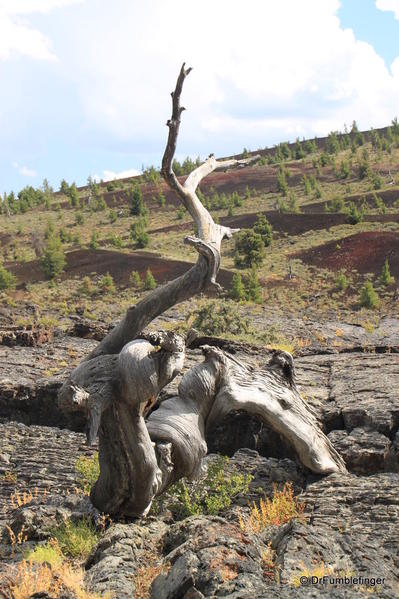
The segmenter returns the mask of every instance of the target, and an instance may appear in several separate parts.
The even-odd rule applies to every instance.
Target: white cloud
[[[0,60],[7,60],[16,55],[20,55],[27,56],[33,59],[55,61],[57,56],[52,52],[50,42],[39,30],[32,27],[21,15],[26,15],[36,13],[47,13],[54,9],[73,4],[83,0],[0,0]]]
[[[103,180],[104,182],[111,181],[116,179],[120,179],[137,176],[141,174],[138,170],[134,169],[130,169],[120,172],[116,172],[108,170],[104,170],[101,178],[98,174],[93,175],[93,179],[97,181]]]
[[[384,11],[390,11],[394,12],[395,18],[399,20],[399,0],[376,0],[376,7],[381,10]]]
[[[25,177],[35,177],[37,176],[37,172],[33,169],[29,168],[25,166],[20,166],[17,161],[12,161],[12,166],[17,170],[19,174]]]
[[[145,3],[119,3],[112,20],[101,10],[93,13],[89,31],[86,23],[78,24],[74,32],[71,75],[74,79],[84,110],[87,130],[115,143],[129,144],[137,154],[145,153],[146,146],[167,138],[164,124],[170,113],[169,91],[173,88],[183,57],[194,68],[185,85],[183,101],[189,112],[184,113],[179,145],[183,152],[202,153],[228,147],[232,151],[241,143],[254,149],[284,138],[292,139],[299,134],[323,134],[355,119],[364,128],[388,124],[399,106],[399,78],[396,70],[390,71],[371,45],[356,39],[352,29],[343,30],[337,16],[339,0],[281,0],[277,1],[249,0],[245,8],[241,0],[202,0],[200,11],[181,0],[150,0]]]

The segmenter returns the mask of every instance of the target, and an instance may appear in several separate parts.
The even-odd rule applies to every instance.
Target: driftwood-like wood
[[[206,427],[213,426],[233,410],[240,409],[256,415],[292,443],[303,463],[316,473],[345,472],[344,463],[318,425],[316,418],[297,390],[292,356],[285,352],[276,352],[268,365],[257,370],[210,346],[203,346],[204,361],[187,372],[180,382],[177,396],[164,401],[145,418],[161,391],[183,368],[186,343],[190,344],[190,334],[186,339],[172,332],[143,333],[143,329],[155,318],[170,307],[191,297],[211,286],[219,287],[216,278],[220,265],[221,242],[238,231],[217,224],[198,198],[196,191],[201,180],[215,170],[244,166],[256,160],[257,156],[242,160],[231,159],[219,161],[212,155],[189,175],[183,183],[176,177],[172,167],[183,108],[179,103],[184,82],[190,70],[183,63],[172,98],[172,117],[167,123],[169,135],[162,163],[162,175],[190,213],[198,231],[198,236],[184,239],[198,251],[198,261],[182,276],[148,293],[143,300],[129,309],[122,320],[72,373],[61,389],[58,403],[66,410],[83,410],[87,416],[87,441],[91,444],[99,433],[100,476],[91,492],[91,500],[98,509],[114,516],[141,516],[147,513],[155,496],[160,494],[171,484],[182,477],[195,477],[200,472],[203,458],[207,451],[205,437]]]

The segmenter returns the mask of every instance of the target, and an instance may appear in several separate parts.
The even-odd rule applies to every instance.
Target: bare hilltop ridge
[[[302,140],[252,152],[245,149],[236,159],[260,156],[252,165],[213,173],[201,182],[198,195],[217,223],[241,230],[223,243],[221,268],[216,279],[222,286],[174,306],[149,324],[149,330],[198,331],[187,351],[182,375],[203,360],[201,348],[210,345],[255,368],[268,362],[275,349],[293,354],[298,388],[335,450],[343,457],[348,472],[325,475],[310,473],[284,438],[253,415],[237,410],[206,432],[208,470],[195,481],[180,480],[154,502],[146,518],[118,520],[93,508],[88,495],[99,473],[97,444],[86,446],[86,418],[78,411],[63,412],[56,397],[69,372],[88,356],[128,310],[154,288],[185,273],[197,259],[197,252],[183,240],[194,232],[191,217],[154,167],[146,168],[140,177],[106,182],[89,181],[83,188],[64,181],[56,192],[45,181],[40,189],[29,187],[1,199],[0,212],[0,595],[12,599],[39,598],[94,599],[99,597],[168,599],[302,597],[399,597],[399,167],[399,124],[395,118],[389,127],[360,133],[355,122],[347,133],[334,132],[324,139]],[[173,167],[181,182],[202,161],[187,159]],[[161,403],[176,394],[181,374],[160,392]]]

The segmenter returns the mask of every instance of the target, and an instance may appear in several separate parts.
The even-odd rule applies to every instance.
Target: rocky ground
[[[322,426],[347,463],[348,475],[314,476],[299,465],[291,448],[276,434],[242,413],[233,414],[217,429],[208,432],[208,451],[232,456],[229,464],[240,472],[253,475],[248,494],[235,496],[232,506],[217,516],[196,515],[176,522],[166,513],[139,521],[113,523],[107,527],[85,564],[86,583],[93,592],[111,591],[116,599],[136,597],[139,578],[155,558],[160,565],[150,591],[154,599],[196,599],[207,597],[247,598],[252,597],[360,597],[373,593],[381,597],[399,597],[399,356],[399,321],[384,318],[372,331],[333,319],[323,323],[294,317],[286,326],[306,340],[295,361],[298,383],[304,398],[316,408]],[[87,497],[77,490],[75,466],[78,456],[93,454],[97,447],[86,448],[83,418],[59,413],[55,396],[66,372],[95,345],[104,332],[99,325],[78,321],[67,334],[60,331],[24,331],[11,327],[4,316],[0,333],[0,440],[0,522],[2,570],[22,557],[23,550],[49,537],[52,527],[66,518],[76,520],[85,515],[95,516]],[[281,488],[289,480],[305,506],[304,518],[268,528],[256,535],[240,527],[239,517],[249,512],[249,503],[264,496],[272,496],[274,482]],[[300,586],[299,577],[319,573],[384,579],[384,584]],[[212,340],[241,358],[261,363],[269,358],[265,349]],[[202,359],[200,349],[191,349],[188,355],[186,368]],[[22,544],[10,544],[10,528],[17,537],[23,526],[24,534]],[[264,328],[271,322],[266,315],[258,317]],[[163,392],[174,393],[178,380]],[[273,568],[264,556],[273,553]],[[28,499],[18,505],[17,496]]]

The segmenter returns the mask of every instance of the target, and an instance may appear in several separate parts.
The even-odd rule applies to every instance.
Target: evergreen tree
[[[114,293],[116,290],[113,278],[108,271],[100,280],[99,284],[102,291],[106,293]]]
[[[144,289],[147,290],[151,290],[156,288],[156,283],[154,278],[150,269],[148,269],[144,280]]]
[[[235,253],[236,251],[235,260],[236,266],[241,267],[246,267],[259,266],[262,262],[265,256],[265,248],[262,236],[251,229],[241,231],[236,237],[235,246]]]
[[[257,272],[253,266],[247,278],[246,283],[246,287],[248,299],[249,299],[256,303],[262,303],[262,292],[261,287],[259,283]]]
[[[390,273],[389,264],[387,259],[386,259],[381,272],[380,281],[382,285],[387,286],[388,286],[393,283],[395,279],[394,278]]]
[[[265,247],[271,246],[273,235],[273,231],[272,226],[267,219],[265,215],[258,215],[257,219],[253,227],[253,229],[257,234],[261,235]]]
[[[60,190],[64,195],[68,195],[69,190],[69,186],[65,179],[62,179],[60,186]]]
[[[336,281],[335,281],[337,289],[341,291],[345,291],[348,286],[348,282],[347,278],[344,273],[340,271],[337,276]]]
[[[235,300],[238,301],[245,300],[246,298],[246,293],[242,278],[240,273],[235,273],[232,280],[232,285],[230,293],[230,297]]]
[[[141,190],[137,184],[131,188],[129,192],[130,208],[130,214],[140,216],[145,214],[145,208]]]
[[[67,193],[68,196],[72,207],[80,207],[80,199],[78,191],[76,186],[75,183],[72,183]]]
[[[0,265],[0,291],[9,290],[15,289],[16,283],[16,277],[1,264]]]
[[[373,309],[378,307],[380,302],[377,293],[374,288],[372,283],[369,279],[362,288],[360,292],[360,305],[369,309]]]
[[[149,242],[149,235],[145,229],[145,222],[143,219],[139,219],[131,224],[130,229],[130,235],[131,239],[135,242],[137,248],[143,248],[148,246]]]
[[[285,196],[288,194],[288,186],[286,178],[285,169],[281,166],[280,169],[279,173],[277,177],[277,191],[281,193]]]
[[[138,271],[132,271],[130,278],[131,285],[136,289],[138,289],[141,285],[141,280],[140,275]]]
[[[99,247],[98,240],[98,233],[97,231],[93,231],[91,235],[90,241],[90,245],[89,243],[91,249],[96,249]]]
[[[66,264],[66,260],[59,235],[53,234],[48,237],[46,246],[42,257],[41,258],[41,265],[44,272],[50,279],[53,279],[63,271]]]

